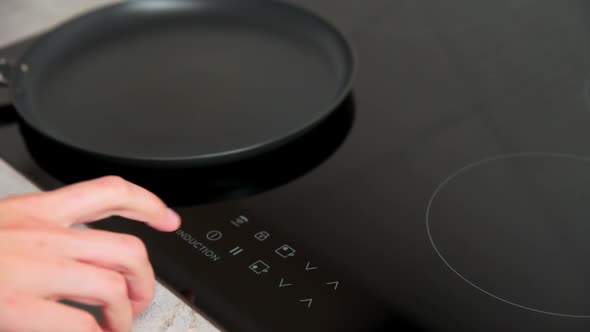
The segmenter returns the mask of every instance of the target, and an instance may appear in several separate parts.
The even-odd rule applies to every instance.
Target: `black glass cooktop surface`
[[[276,168],[278,180],[256,185],[270,171],[245,173],[250,181],[232,182],[231,194],[207,200],[208,187],[188,178],[182,192],[184,202],[176,207],[185,221],[181,230],[173,234],[161,234],[134,223],[114,219],[98,223],[97,227],[136,234],[145,240],[160,278],[223,329],[237,331],[590,331],[590,3],[582,0],[415,1],[395,0],[298,0],[300,4],[328,18],[350,38],[358,57],[358,71],[353,94],[326,126],[298,146],[289,163],[298,171],[292,172],[285,165]],[[0,156],[46,189],[64,184],[34,162],[15,125],[7,115],[0,129]],[[20,47],[2,51],[14,57]],[[317,142],[329,142],[323,150]]]

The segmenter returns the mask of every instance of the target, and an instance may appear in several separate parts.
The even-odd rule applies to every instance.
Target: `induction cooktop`
[[[583,0],[444,0],[297,0],[299,4],[330,20],[346,34],[356,50],[359,66],[353,93],[325,123],[298,143],[265,160],[235,166],[215,181],[187,177],[186,186],[178,189],[176,207],[184,220],[183,228],[172,234],[161,234],[129,221],[108,219],[94,227],[134,234],[145,240],[159,278],[226,331],[590,331],[590,41],[590,3]],[[16,126],[4,108],[0,132],[0,156],[47,190],[64,184],[59,172],[51,171],[25,145]],[[1,52],[13,56],[26,47],[25,43]]]

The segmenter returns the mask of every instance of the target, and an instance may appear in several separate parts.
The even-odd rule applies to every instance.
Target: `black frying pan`
[[[118,165],[171,169],[221,165],[254,157],[279,147],[299,137],[328,117],[350,92],[354,71],[354,57],[351,48],[341,33],[323,19],[305,10],[283,2],[264,0],[142,0],[126,1],[91,12],[61,25],[36,41],[20,59],[11,59],[0,63],[0,71],[10,89],[11,98],[22,125],[30,132],[57,146],[95,161]]]

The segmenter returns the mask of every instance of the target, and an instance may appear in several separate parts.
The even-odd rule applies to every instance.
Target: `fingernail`
[[[181,218],[176,212],[169,208],[168,211],[168,221],[170,224],[175,226],[175,229],[179,228],[181,224]]]

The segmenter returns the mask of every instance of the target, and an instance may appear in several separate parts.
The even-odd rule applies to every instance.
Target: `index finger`
[[[153,193],[141,187],[116,176],[108,176],[97,179],[81,182],[51,191],[14,197],[11,203],[29,216],[42,219],[57,224],[66,226],[97,221],[115,215],[145,223],[154,228],[161,231],[174,231],[180,227],[180,217]]]

